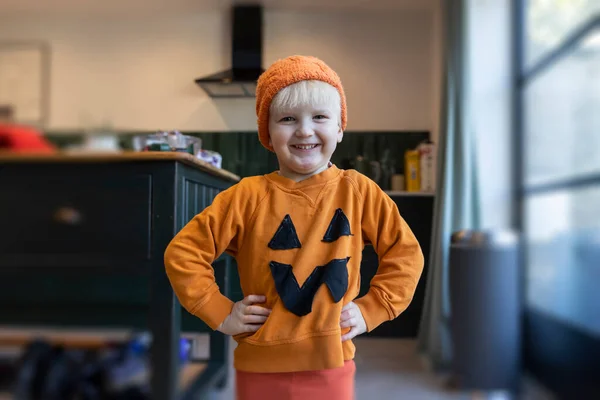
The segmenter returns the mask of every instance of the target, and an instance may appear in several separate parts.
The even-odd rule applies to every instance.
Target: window
[[[559,318],[569,324],[596,335],[600,334],[600,318],[598,318],[598,305],[600,305],[600,291],[597,286],[600,281],[600,184],[587,186],[580,189],[569,189],[555,190],[529,196],[525,200],[525,229],[527,233],[527,280],[528,284],[527,299],[528,305]]]
[[[565,56],[554,64],[535,75],[524,89],[524,106],[526,110],[524,131],[526,159],[525,171],[526,181],[528,185],[547,183],[577,177],[600,173],[600,42],[581,41]],[[600,27],[596,31],[600,39]],[[595,37],[594,32],[589,37]]]
[[[600,322],[597,309],[600,302],[600,290],[596,287],[600,281],[600,0],[522,0],[517,2],[521,9],[524,28],[520,37],[522,53],[517,59],[521,64],[516,67],[520,74],[517,90],[519,101],[517,133],[521,139],[521,169],[520,196],[526,260],[526,306],[551,316],[595,336],[600,336]]]
[[[596,0],[524,0],[526,19],[525,56],[526,60],[525,65],[530,66],[556,48],[571,34],[600,13],[600,1]]]

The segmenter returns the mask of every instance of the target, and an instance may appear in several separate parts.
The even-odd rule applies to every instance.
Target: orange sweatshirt
[[[424,263],[421,249],[414,235],[400,215],[395,203],[372,181],[354,170],[340,170],[334,165],[323,172],[300,182],[291,181],[275,172],[264,176],[246,178],[217,196],[211,205],[195,217],[176,235],[164,253],[166,270],[174,291],[184,308],[215,330],[232,310],[233,302],[221,294],[215,280],[211,263],[226,251],[237,260],[241,286],[244,296],[251,294],[267,296],[265,306],[273,310],[258,332],[236,336],[237,346],[234,353],[234,366],[237,370],[252,372],[286,372],[334,368],[353,358],[355,349],[351,341],[341,342],[340,314],[343,306],[353,301],[358,305],[370,331],[385,321],[393,319],[406,309],[413,297]],[[355,300],[359,292],[362,251],[366,243],[371,243],[379,256],[379,267],[365,296]]]

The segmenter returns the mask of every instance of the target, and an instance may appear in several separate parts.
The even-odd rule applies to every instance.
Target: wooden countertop
[[[36,162],[53,163],[81,162],[98,163],[164,161],[179,161],[183,163],[199,169],[218,177],[229,181],[238,182],[240,177],[228,171],[217,168],[202,160],[198,159],[190,154],[178,152],[139,152],[126,151],[122,152],[60,152],[52,154],[20,153],[0,152],[0,163],[32,163]]]

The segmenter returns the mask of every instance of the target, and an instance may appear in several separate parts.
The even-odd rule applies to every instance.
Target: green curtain
[[[444,369],[448,367],[452,359],[451,341],[449,327],[450,309],[448,283],[448,259],[451,234],[460,229],[476,229],[480,228],[479,205],[476,174],[474,135],[469,123],[468,78],[466,50],[467,14],[466,0],[442,1],[444,32],[444,48],[443,89],[438,153],[437,194],[435,199],[429,271],[427,278],[425,302],[418,337],[418,349],[427,358],[434,369]]]

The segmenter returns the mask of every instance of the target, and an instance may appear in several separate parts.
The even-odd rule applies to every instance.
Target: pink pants
[[[334,369],[285,373],[252,373],[240,371],[236,372],[236,400],[354,400],[354,380],[356,368],[354,361],[346,361],[343,367]]]

